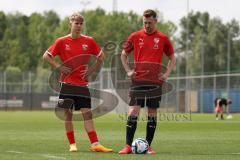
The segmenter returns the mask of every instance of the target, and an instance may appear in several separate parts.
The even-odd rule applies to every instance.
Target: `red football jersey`
[[[47,52],[53,56],[53,57],[58,56],[59,56],[64,66],[68,67],[72,69],[72,72],[68,75],[64,75],[63,73],[59,81],[75,85],[83,86],[87,86],[89,84],[88,83],[87,79],[84,79],[85,72],[86,72],[88,68],[88,64],[92,55],[97,56],[99,56],[100,50],[101,50],[99,46],[94,40],[92,37],[87,37],[89,36],[82,35],[78,38],[74,39],[69,35],[59,38],[48,48]]]
[[[127,41],[125,44],[124,49],[127,54],[130,54],[133,50],[134,58],[134,69],[136,73],[136,75],[133,80],[138,81],[148,81],[158,83],[162,82],[161,81],[158,75],[161,73],[162,69],[162,60],[164,53],[168,56],[170,56],[175,53],[172,45],[170,41],[166,35],[158,31],[155,31],[155,32],[151,34],[147,34],[144,29],[141,30],[133,33],[129,36]]]

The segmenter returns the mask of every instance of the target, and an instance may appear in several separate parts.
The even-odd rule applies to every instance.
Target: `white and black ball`
[[[149,145],[147,141],[145,139],[141,138],[139,138],[135,139],[132,143],[132,147],[131,145],[132,149],[132,153],[137,154],[145,154],[147,151],[149,147]]]

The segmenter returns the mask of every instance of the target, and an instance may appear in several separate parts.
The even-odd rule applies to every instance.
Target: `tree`
[[[31,70],[35,70],[38,65],[39,62],[42,61],[41,57],[43,56],[42,55],[53,41],[54,37],[54,33],[56,28],[58,27],[60,20],[57,14],[53,11],[47,11],[49,12],[44,12],[44,14],[43,15],[36,13],[34,13],[30,16],[29,21],[29,27],[28,25],[29,33],[30,44],[29,49],[29,55],[31,60],[30,67]]]
[[[0,39],[1,41],[4,35],[5,30],[7,26],[6,25],[6,17],[4,13],[5,12],[0,11]]]
[[[233,46],[232,38],[239,35],[239,23],[233,20],[231,23],[224,24],[219,18],[213,18],[211,19],[208,13],[192,12],[186,17],[183,17],[180,24],[181,28],[180,38],[178,40],[179,52],[185,52],[185,59],[187,60],[188,70],[190,74],[201,74],[201,71],[204,70],[204,73],[226,72],[227,62],[228,38],[228,34],[230,33],[230,43],[231,57],[240,57],[236,53],[236,51]],[[186,61],[182,61],[180,65],[182,73],[185,73]],[[231,69],[233,69],[233,65],[235,65],[234,68],[238,68],[236,66],[237,61],[236,63],[231,65]],[[188,40],[188,53],[186,52],[187,48],[187,38]],[[230,32],[229,33],[229,28],[232,28]],[[231,60],[235,60],[234,58]]]

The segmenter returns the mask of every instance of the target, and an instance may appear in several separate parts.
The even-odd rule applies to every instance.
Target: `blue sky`
[[[94,9],[100,7],[104,9],[109,12],[112,11],[113,5],[113,0],[0,0],[0,10],[7,13],[17,11],[19,11],[27,15],[29,15],[34,12],[42,12],[50,9],[54,10],[62,17],[66,16],[77,10],[83,10],[84,8],[83,2],[89,1],[89,4],[85,6],[85,9]],[[187,14],[187,0],[116,0],[117,2],[118,11],[122,11],[127,12],[131,10],[141,15],[143,11],[148,8],[157,9],[162,12],[165,21],[169,20],[174,22],[178,24],[181,17]],[[210,13],[211,17],[219,17],[225,22],[229,21],[233,18],[240,20],[240,9],[239,11],[240,1],[238,0],[189,0],[189,4],[190,10],[199,11],[206,11]]]

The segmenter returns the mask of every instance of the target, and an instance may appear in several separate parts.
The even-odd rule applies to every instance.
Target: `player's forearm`
[[[169,59],[168,66],[167,64],[167,69],[165,74],[168,78],[169,77],[172,71],[175,66],[176,62],[175,56],[173,54]]]
[[[53,59],[46,51],[43,56],[43,60],[47,62],[54,68],[56,68],[60,66],[60,64],[59,64],[53,60]]]
[[[101,67],[103,63],[103,61],[98,59],[97,59],[93,65],[88,68],[88,73],[90,74],[94,72],[100,68],[101,68]]]
[[[126,72],[132,71],[131,70],[131,69],[128,64],[128,58],[124,50],[121,55],[121,60],[124,68]]]
[[[89,72],[87,74],[89,75],[99,69],[100,69],[104,61],[104,54],[101,50],[100,56],[96,58],[98,59],[95,60],[95,63],[89,67],[87,72]]]

